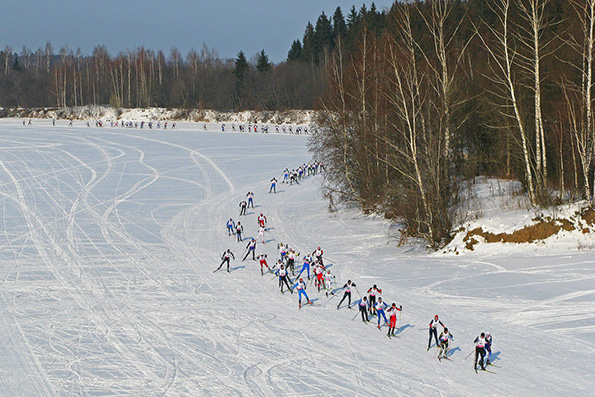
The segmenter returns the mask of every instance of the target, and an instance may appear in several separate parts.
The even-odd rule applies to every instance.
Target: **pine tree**
[[[303,40],[302,53],[301,60],[304,62],[314,62],[315,58],[314,28],[312,24],[308,21],[304,35]]]
[[[258,56],[256,68],[260,73],[265,73],[271,71],[272,67],[268,57],[263,49],[259,54]]]
[[[347,33],[347,27],[341,8],[337,7],[333,16],[333,48],[338,39],[344,39]]]
[[[242,85],[249,67],[247,60],[243,51],[240,51],[237,56],[233,73],[236,77],[236,81],[238,86]]]
[[[328,54],[332,46],[333,39],[333,35],[331,23],[323,11],[317,20],[314,35],[314,58],[316,64],[325,64],[328,57]]]
[[[290,49],[288,53],[287,60],[289,62],[299,61],[301,59],[302,53],[302,45],[300,41],[301,40],[294,40]]]

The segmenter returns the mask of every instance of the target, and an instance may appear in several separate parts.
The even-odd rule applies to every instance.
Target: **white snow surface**
[[[0,188],[2,231],[0,246],[0,395],[160,395],[357,396],[592,395],[595,385],[593,374],[595,331],[595,254],[590,250],[560,249],[508,252],[500,245],[461,256],[428,253],[416,247],[397,248],[390,223],[348,208],[330,214],[319,192],[321,176],[309,177],[299,185],[279,184],[278,194],[268,194],[269,179],[312,158],[306,148],[307,136],[204,132],[192,124],[180,124],[175,131],[83,127],[52,126],[48,119],[24,128],[19,120],[0,120]],[[257,246],[274,263],[277,244],[283,241],[303,254],[321,246],[327,263],[342,285],[348,278],[355,282],[354,301],[375,283],[383,290],[383,299],[404,306],[396,337],[391,339],[373,323],[363,324],[356,310],[335,307],[342,295],[329,299],[310,285],[307,292],[315,304],[298,310],[297,294],[281,294],[273,275],[261,276],[256,261],[240,261],[245,245],[226,235],[225,222],[231,217],[244,223],[247,236],[256,236],[256,216],[262,212],[268,217],[267,244]],[[454,335],[451,361],[435,359],[436,349],[427,350],[429,321],[437,314]],[[492,373],[474,373],[471,353],[475,336],[488,330],[494,335]],[[229,247],[236,256],[231,273],[215,270],[222,252]],[[249,190],[255,192],[255,208],[239,219],[238,204]]]

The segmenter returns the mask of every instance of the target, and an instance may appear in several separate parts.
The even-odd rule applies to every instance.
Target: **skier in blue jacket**
[[[301,308],[301,302],[302,294],[306,299],[308,304],[312,304],[306,292],[306,285],[302,278],[298,279],[300,280],[293,286],[294,291],[296,288],[298,292],[299,302],[299,308]]]

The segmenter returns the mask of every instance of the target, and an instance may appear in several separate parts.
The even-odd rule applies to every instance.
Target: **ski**
[[[486,365],[491,366],[492,366],[496,368],[503,368],[501,367],[490,363]]]
[[[488,373],[495,374],[495,372],[485,369],[480,369],[480,371],[486,372]]]

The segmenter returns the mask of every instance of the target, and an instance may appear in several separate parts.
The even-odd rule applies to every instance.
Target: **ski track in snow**
[[[0,342],[3,353],[0,363],[0,395],[254,395],[258,396],[383,395],[492,395],[589,394],[595,385],[591,375],[595,321],[594,253],[552,253],[538,257],[469,255],[459,258],[396,248],[385,220],[349,209],[330,214],[318,191],[320,177],[310,177],[295,186],[278,183],[278,194],[267,194],[270,178],[309,159],[304,136],[201,132],[182,122],[176,131],[145,131],[104,128],[51,128],[50,122],[25,128],[13,120],[0,120],[0,198],[2,203],[0,253]],[[266,252],[272,266],[278,243],[287,243],[303,255],[321,245],[339,287],[349,278],[355,281],[352,304],[374,283],[383,289],[385,301],[404,305],[397,338],[387,339],[385,326],[379,332],[375,321],[363,325],[357,310],[335,309],[343,293],[329,299],[309,283],[308,294],[316,303],[298,310],[296,293],[280,295],[276,279],[269,273],[261,277],[256,261],[241,261],[247,244],[227,235],[224,224],[231,217],[244,225],[246,238],[257,236],[257,215],[262,212],[268,217],[267,245],[258,244],[257,253]],[[450,362],[438,362],[433,348],[427,352],[427,323],[437,312],[455,336]],[[475,373],[467,356],[477,333],[489,330],[494,336],[495,375]],[[256,207],[240,218],[238,204],[248,191],[254,191]],[[227,247],[236,254],[229,275],[224,269],[213,273]]]

